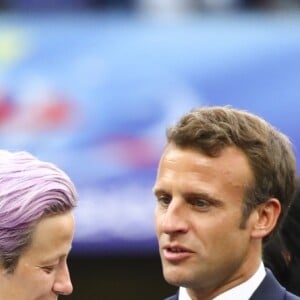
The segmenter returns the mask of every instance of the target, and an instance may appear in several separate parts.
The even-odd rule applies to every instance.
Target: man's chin
[[[187,277],[182,270],[179,269],[179,267],[175,268],[174,267],[172,268],[165,268],[163,274],[165,279],[170,285],[179,286],[184,286],[187,280]]]

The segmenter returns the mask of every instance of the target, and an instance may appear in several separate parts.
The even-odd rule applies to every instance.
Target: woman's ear
[[[263,238],[269,234],[273,230],[277,223],[281,210],[281,205],[278,199],[274,198],[270,198],[265,202],[259,205],[256,209],[256,219],[253,225],[252,232],[252,234],[251,234],[253,238]]]

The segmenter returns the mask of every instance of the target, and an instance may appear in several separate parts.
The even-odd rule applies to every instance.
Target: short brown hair
[[[246,221],[250,213],[255,207],[271,198],[276,198],[280,201],[282,208],[282,212],[279,217],[277,227],[279,226],[289,206],[295,192],[296,162],[291,143],[288,137],[280,132],[260,117],[243,110],[235,109],[229,106],[221,107],[217,106],[197,108],[186,114],[172,127],[168,128],[167,133],[167,137],[168,143],[173,143],[182,148],[191,148],[213,157],[218,156],[223,149],[229,146],[235,146],[242,150],[246,155],[251,166],[254,177],[254,182],[249,184],[249,186],[245,192],[245,203],[243,211],[243,217],[241,226],[245,226]]]

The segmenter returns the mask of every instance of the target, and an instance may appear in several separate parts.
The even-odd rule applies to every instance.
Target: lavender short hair
[[[21,254],[30,245],[32,233],[38,221],[42,218],[48,216],[65,213],[71,210],[76,206],[77,200],[77,193],[74,184],[66,174],[52,163],[42,161],[25,151],[17,152],[11,152],[4,150],[0,150],[0,264],[9,271],[13,271]]]

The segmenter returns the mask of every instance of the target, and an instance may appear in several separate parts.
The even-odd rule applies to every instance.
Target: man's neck
[[[265,270],[264,266],[262,262],[260,262],[254,271],[250,273],[247,277],[243,277],[242,276],[243,280],[238,279],[230,282],[229,284],[223,285],[221,289],[208,290],[210,289],[200,290],[188,289],[180,288],[179,295],[179,300],[210,300],[214,299],[216,300],[231,299],[237,292],[240,296],[239,292],[243,290],[242,294],[252,294],[258,286],[263,279],[265,275]],[[248,297],[244,299],[249,299]],[[230,295],[229,297],[226,295]]]

